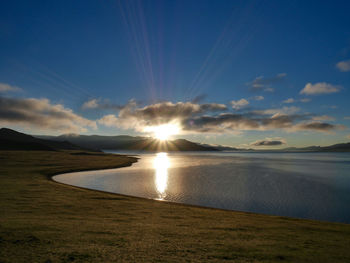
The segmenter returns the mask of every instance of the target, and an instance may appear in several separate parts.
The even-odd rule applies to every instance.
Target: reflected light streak
[[[155,158],[154,159],[153,164],[155,171],[155,183],[156,189],[159,195],[159,200],[164,200],[166,194],[165,192],[167,188],[168,174],[168,169],[170,166],[170,161],[167,155],[167,153],[161,152],[162,153],[157,153]]]

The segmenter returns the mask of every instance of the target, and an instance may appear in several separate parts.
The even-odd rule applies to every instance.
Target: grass
[[[109,168],[129,165],[136,160],[130,157],[99,154],[73,154],[69,152],[0,152],[0,262],[170,262],[320,262],[350,262],[350,225],[256,214],[186,206],[82,189],[61,184],[49,180],[51,175],[68,171]]]

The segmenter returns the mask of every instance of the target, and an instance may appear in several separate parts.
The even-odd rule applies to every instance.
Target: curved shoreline
[[[151,198],[141,197],[137,196],[118,193],[105,191],[68,184],[57,181],[52,178],[56,176],[69,173],[100,171],[121,168],[130,167],[140,159],[139,157],[135,162],[128,164],[110,168],[93,169],[89,169],[75,170],[65,172],[51,175],[49,175],[49,180],[58,184],[64,186],[77,189],[84,190],[101,193],[110,195],[114,195],[124,197],[139,199],[148,201],[173,205],[180,206],[197,208],[213,210],[230,212],[237,213],[241,213],[253,215],[260,215],[273,217],[278,218],[283,218],[293,220],[303,220],[316,221],[328,223],[346,224],[339,222],[332,222],[312,219],[291,217],[274,215],[268,214],[249,212],[245,211],[235,210],[205,206],[175,202],[171,201],[163,200],[159,200]],[[129,157],[131,156],[125,155]]]
[[[285,216],[279,215],[260,213],[253,212],[240,210],[236,210],[206,206],[191,204],[177,202],[165,200],[160,200],[152,198],[143,197],[119,193],[100,190],[78,186],[60,182],[53,179],[53,177],[60,175],[71,173],[88,172],[108,170],[116,169],[121,168],[130,167],[140,159],[140,156],[136,161],[131,163],[110,168],[92,169],[86,169],[70,171],[65,172],[51,175],[50,180],[58,184],[78,189],[91,191],[100,193],[116,195],[117,196],[133,198],[150,201],[157,202],[161,202],[167,204],[177,205],[181,206],[206,209],[231,212],[236,213],[243,213],[251,215],[260,215],[291,220],[302,220],[315,221],[325,223],[332,223],[349,225],[349,223],[340,222],[334,221],[330,221],[315,219],[300,217]],[[133,156],[123,155],[121,156],[125,156],[135,158],[137,158]]]

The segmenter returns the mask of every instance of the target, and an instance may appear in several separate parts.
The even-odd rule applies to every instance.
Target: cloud
[[[350,120],[350,116],[345,116],[344,119],[346,120]]]
[[[98,109],[101,110],[111,110],[118,111],[123,109],[126,105],[122,105],[110,103],[109,100],[103,100],[94,98],[87,101],[82,104],[81,108],[84,110]],[[127,103],[132,103],[130,102],[136,103],[136,101],[135,100],[131,100]]]
[[[263,140],[258,140],[249,144],[252,146],[278,146],[286,144],[286,140],[278,137],[279,138],[266,138]]]
[[[262,131],[279,129],[290,132],[294,132],[302,130],[321,132],[329,132],[340,128],[339,125],[322,122],[313,120],[314,115],[309,113],[305,114],[299,113],[300,108],[292,106],[272,109],[238,112],[230,112],[226,105],[217,103],[199,104],[191,102],[179,102],[175,103],[168,101],[142,106],[130,101],[118,114],[112,114],[106,115],[98,120],[98,124],[110,127],[117,127],[123,129],[131,129],[140,132],[144,132],[147,127],[157,126],[171,123],[175,123],[179,125],[183,134],[188,134],[205,133],[209,134],[232,133],[239,133],[246,130]]]
[[[301,101],[300,102],[306,103],[311,101],[311,99],[307,98],[303,98],[299,100]]]
[[[0,83],[0,93],[11,92],[12,92],[22,91],[23,90],[15,86],[12,86],[8,84],[2,83]]]
[[[247,106],[249,103],[246,99],[242,98],[242,99],[235,101],[231,101],[232,108],[238,110]]]
[[[131,101],[119,111],[118,117],[112,118],[111,115],[106,115],[97,122],[103,124],[108,123],[114,126],[127,129],[134,129],[138,131],[143,131],[146,126],[154,126],[168,123],[174,120],[181,120],[200,114],[226,111],[228,107],[224,104],[214,103],[198,104],[190,102],[180,102],[174,103],[167,101],[153,104],[140,108],[137,105],[134,101]]]
[[[334,130],[342,130],[346,128],[345,126],[341,125],[336,125],[322,122],[314,121],[316,122],[311,122],[303,123],[299,124],[294,127],[295,130],[300,130],[313,131],[326,132],[328,133]]]
[[[98,108],[99,104],[98,106],[98,100],[96,99],[92,99],[88,101],[87,101],[84,103],[83,104],[81,108],[85,110],[86,109],[93,109]]]
[[[282,103],[287,104],[289,104],[299,102],[306,103],[311,101],[311,99],[307,98],[303,98],[298,100],[293,98],[289,98],[283,101],[282,102]]]
[[[250,82],[246,84],[252,87],[250,88],[254,91],[258,91],[262,90],[270,92],[272,92],[275,90],[270,86],[272,85],[280,83],[284,81],[287,75],[286,73],[280,73],[273,77],[269,78],[265,78],[262,76],[260,76],[255,79],[251,82]]]
[[[336,64],[336,67],[342,72],[349,72],[350,70],[350,60],[345,60],[347,61],[341,61]]]
[[[267,92],[273,92],[276,90],[274,88],[268,87],[270,88],[265,88],[264,91]]]
[[[277,113],[271,116],[270,114],[266,114],[263,112],[255,113],[257,112],[249,112],[244,114],[228,113],[222,113],[218,115],[210,116],[205,115],[187,119],[182,124],[185,130],[199,132],[221,133],[228,132],[236,132],[244,130],[260,130],[283,129],[288,129],[292,128],[295,122],[299,120],[304,120],[307,118],[302,115],[289,115],[281,114]]]
[[[350,134],[345,137],[348,139],[350,139]]]
[[[317,121],[333,121],[336,119],[332,117],[327,115],[323,115],[321,116],[316,116],[312,118],[312,120]]]
[[[293,106],[287,107],[289,106],[285,106],[281,108],[274,108],[270,109],[260,110],[253,111],[254,114],[263,115],[273,115],[277,114],[288,115],[294,114],[300,111],[301,109],[298,107]]]
[[[202,94],[197,96],[190,102],[194,103],[198,103],[204,100],[207,96],[208,95]]]
[[[264,100],[264,97],[262,96],[255,96],[254,98],[253,96],[253,100],[259,101]]]
[[[295,99],[291,98],[289,98],[281,102],[287,104],[288,104],[296,102]]]
[[[340,86],[333,85],[325,82],[322,82],[318,83],[314,83],[316,84],[308,83],[306,84],[303,90],[300,91],[300,94],[313,95],[327,94],[339,92],[340,91],[342,87]]]
[[[336,105],[322,105],[323,108],[332,109],[333,109],[333,110],[338,108],[338,106]]]
[[[291,132],[304,130],[322,132],[330,132],[330,131],[343,128],[341,125],[335,125],[327,123],[318,122],[304,123],[299,121],[305,121],[308,117],[304,115],[287,115],[277,114],[271,117],[260,117],[242,114],[224,113],[214,116],[200,116],[184,120],[182,123],[183,131],[203,133],[225,133],[236,132],[246,130],[264,130],[283,129]]]
[[[16,98],[0,97],[0,123],[2,126],[15,125],[22,125],[25,127],[32,127],[64,132],[81,132],[86,131],[87,128],[96,128],[96,122],[84,118],[76,114],[70,109],[65,107],[61,104],[53,104],[47,99],[40,99],[30,98],[22,99]]]
[[[118,119],[115,115],[111,114],[107,115],[106,115],[102,117],[102,118],[98,120],[98,123],[108,127],[118,127],[119,123],[118,124]]]

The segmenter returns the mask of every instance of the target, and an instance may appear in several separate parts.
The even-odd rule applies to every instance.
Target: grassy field
[[[50,180],[51,175],[67,171],[110,168],[130,165],[135,159],[121,156],[105,155],[84,155],[65,152],[0,152],[0,262],[165,262],[229,262],[350,262],[350,225],[314,221],[201,208],[174,204],[99,192],[72,187],[56,183]]]

